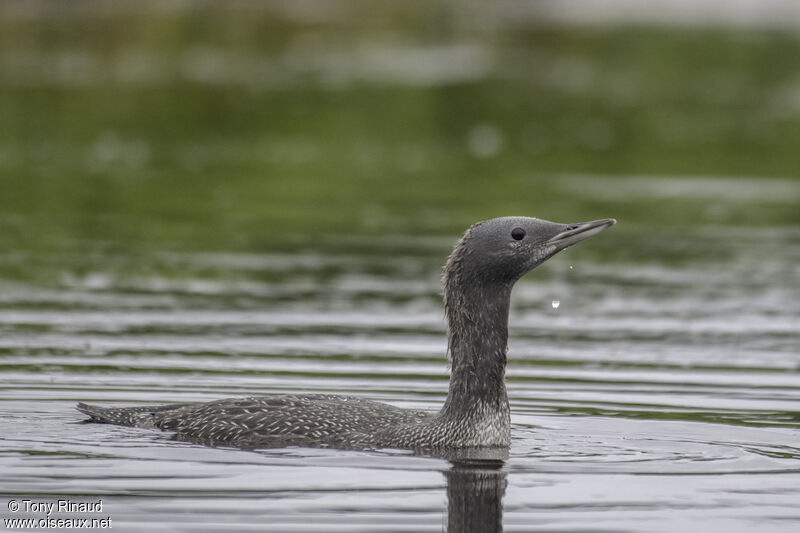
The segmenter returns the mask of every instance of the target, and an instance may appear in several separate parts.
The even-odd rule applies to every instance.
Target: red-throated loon
[[[214,445],[230,445],[245,448],[262,448],[292,446],[350,448],[391,448],[426,449],[481,447],[507,447],[510,443],[510,411],[504,380],[506,363],[508,315],[512,287],[522,276],[560,251],[615,224],[614,218],[575,224],[560,224],[529,217],[503,217],[476,223],[467,230],[450,255],[443,272],[444,304],[448,327],[448,349],[452,364],[448,396],[438,414],[406,409],[362,398],[328,395],[270,395],[213,401],[207,403],[115,408],[78,404],[78,409],[90,417],[89,421],[137,427],[157,428],[175,432],[177,438]]]

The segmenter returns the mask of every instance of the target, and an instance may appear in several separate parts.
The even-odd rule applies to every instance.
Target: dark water
[[[112,529],[127,531],[459,531],[532,531],[797,531],[800,527],[800,119],[800,41],[787,16],[753,16],[768,27],[679,27],[569,23],[535,3],[327,2],[62,2],[7,0],[0,10],[0,517],[46,519],[46,512],[15,512],[13,502],[102,502],[102,510],[50,515],[71,518],[110,518]],[[196,401],[268,393],[347,393],[420,409],[438,409],[447,389],[446,343],[439,294],[439,269],[458,235],[476,219],[525,214],[567,223],[615,216],[619,225],[559,255],[519,282],[512,301],[507,379],[512,412],[512,447],[502,464],[423,457],[400,451],[351,452],[294,448],[253,452],[191,445],[150,430],[83,424],[76,402],[122,405]]]
[[[792,531],[800,525],[800,417],[798,239],[796,228],[705,230],[670,237],[671,246],[704,251],[676,265],[596,260],[598,249],[637,245],[623,223],[552,260],[518,284],[513,302],[508,377],[513,441],[508,459],[502,469],[457,467],[447,461],[391,451],[369,453],[295,448],[254,452],[207,448],[173,441],[158,431],[81,424],[76,401],[126,405],[209,400],[229,396],[285,392],[351,393],[408,407],[437,409],[446,394],[444,325],[438,299],[438,266],[430,250],[448,251],[445,237],[421,241],[420,249],[383,255],[253,254],[164,254],[150,259],[182,270],[184,277],[124,276],[100,270],[62,279],[56,288],[11,281],[3,283],[2,339],[1,464],[5,497],[100,499],[115,528],[212,531],[227,527],[278,531],[335,530],[436,531],[477,509],[482,519],[504,524],[505,530],[675,531],[700,528],[705,531]]]

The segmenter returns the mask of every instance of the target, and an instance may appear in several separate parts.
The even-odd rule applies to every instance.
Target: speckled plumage
[[[509,304],[512,286],[524,274],[559,251],[615,223],[610,219],[570,226],[525,217],[502,217],[473,225],[454,248],[445,267],[443,276],[445,312],[448,322],[448,349],[452,364],[449,392],[444,405],[438,413],[409,410],[361,398],[329,395],[279,395],[219,400],[206,403],[114,408],[78,404],[78,409],[89,416],[89,421],[172,431],[177,438],[212,445],[228,445],[246,448],[296,446],[350,448],[382,448],[431,449],[481,447],[507,447],[510,442],[510,411],[504,382]]]

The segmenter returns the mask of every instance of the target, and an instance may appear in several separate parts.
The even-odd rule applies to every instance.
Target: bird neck
[[[452,366],[448,396],[441,412],[442,417],[466,417],[489,413],[500,414],[508,412],[508,401],[504,380],[508,334],[508,321],[511,286],[505,283],[478,283],[468,277],[445,274],[445,310],[448,323],[448,348]]]

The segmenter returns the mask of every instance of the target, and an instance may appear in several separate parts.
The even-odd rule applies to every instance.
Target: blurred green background
[[[611,216],[620,219],[620,235],[707,226],[786,226],[800,223],[800,39],[797,29],[709,25],[569,23],[552,16],[553,3],[401,2],[43,2],[11,1],[0,4],[0,246],[7,275],[25,276],[32,266],[8,262],[9,253],[49,251],[257,250],[322,246],[331,235],[458,235],[469,223],[492,216],[522,214],[566,222]]]

